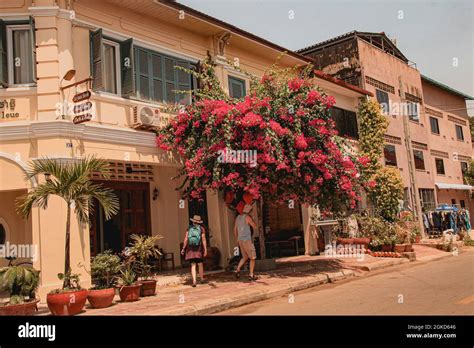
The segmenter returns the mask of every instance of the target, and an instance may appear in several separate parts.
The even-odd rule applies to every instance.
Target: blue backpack
[[[194,225],[190,225],[188,229],[188,245],[191,246],[199,246],[201,243],[201,227],[199,226]]]

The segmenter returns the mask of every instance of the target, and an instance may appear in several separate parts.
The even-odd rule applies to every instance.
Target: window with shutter
[[[170,103],[189,104],[191,100],[190,94],[184,93],[178,93],[178,91],[187,91],[192,90],[192,75],[178,68],[191,69],[191,63],[161,54],[160,53],[137,47],[135,50],[136,58],[136,68],[137,74],[136,81],[138,94],[138,98],[145,100],[150,100]]]
[[[376,98],[382,109],[384,113],[389,114],[390,110],[389,99],[388,94],[387,92],[376,89]]]
[[[244,97],[246,95],[245,82],[244,80],[236,78],[232,76],[228,76],[229,90],[229,95],[233,98],[239,99]]]
[[[338,136],[348,137],[356,139],[358,138],[358,134],[357,119],[356,113],[351,111],[335,107],[331,108],[331,116],[335,123],[335,127],[338,132]]]
[[[394,145],[385,145],[384,148],[384,153],[385,165],[392,166],[397,166],[396,149]]]

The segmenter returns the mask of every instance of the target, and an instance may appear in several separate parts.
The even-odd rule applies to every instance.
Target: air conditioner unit
[[[133,127],[156,127],[160,126],[160,109],[155,107],[145,106],[133,106]]]

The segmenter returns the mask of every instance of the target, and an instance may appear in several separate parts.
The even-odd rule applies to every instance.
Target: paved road
[[[415,264],[411,263],[388,270],[381,270],[369,276],[322,286],[298,292],[288,296],[260,302],[220,313],[218,315],[455,315],[474,315],[474,251],[471,249],[458,255],[427,263]]]

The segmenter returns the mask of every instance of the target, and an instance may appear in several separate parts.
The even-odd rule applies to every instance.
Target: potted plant
[[[120,270],[120,275],[119,279],[120,283],[119,291],[119,295],[122,302],[127,302],[138,301],[140,294],[140,289],[142,284],[136,282],[137,277],[136,273],[132,270],[130,266],[126,266],[125,269]]]
[[[104,308],[108,307],[112,304],[115,294],[115,284],[117,279],[117,275],[120,271],[120,258],[112,253],[111,249],[106,251],[92,258],[91,265],[91,273],[92,279],[95,284],[93,288],[90,289],[87,298],[92,308]]]
[[[33,268],[22,266],[12,266],[8,267],[0,268],[0,290],[9,292],[9,300],[6,304],[0,305],[0,316],[7,316],[11,315],[20,316],[28,316],[33,315],[37,309],[38,298],[36,299],[35,293],[39,285],[39,271]]]
[[[382,233],[381,237],[382,247],[382,251],[385,252],[389,252],[393,251],[393,246],[396,241],[397,236],[394,229],[393,225],[387,222],[384,227],[386,227]]]
[[[151,279],[151,270],[152,268],[148,261],[152,258],[160,258],[162,255],[156,243],[159,239],[164,238],[160,235],[148,236],[137,235],[135,234],[130,237],[133,241],[132,245],[129,250],[130,255],[133,265],[133,269],[137,276],[141,285],[140,296],[153,296],[156,292],[156,280]]]
[[[85,224],[89,223],[89,207],[93,206],[93,200],[96,199],[102,207],[107,220],[118,212],[119,204],[116,196],[111,189],[105,188],[100,184],[93,183],[90,179],[93,173],[99,174],[106,179],[110,176],[108,162],[92,156],[80,159],[63,160],[44,158],[33,161],[27,170],[26,178],[29,179],[42,174],[47,179],[38,185],[28,193],[17,200],[17,212],[25,218],[28,218],[34,205],[46,209],[48,205],[48,200],[51,195],[57,195],[66,202],[65,255],[64,273],[58,274],[59,279],[63,281],[62,288],[54,290],[47,296],[48,307],[54,315],[73,315],[80,312],[86,301],[88,291],[81,288],[79,284],[79,275],[73,273],[70,265],[71,213],[72,208],[79,222]]]
[[[67,274],[61,273],[58,274],[58,279],[67,285],[62,287],[61,289],[56,289],[47,294],[47,305],[53,315],[60,316],[66,316],[75,315],[81,312],[86,302],[88,291],[80,286],[79,274],[74,274],[69,271]]]
[[[395,225],[396,236],[395,240],[394,251],[398,253],[402,253],[405,252],[406,246],[405,241],[407,240],[408,236],[408,231],[404,228],[401,226],[397,224],[398,225]]]

